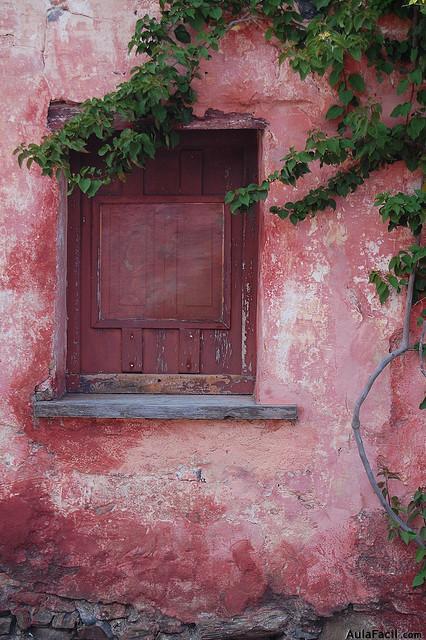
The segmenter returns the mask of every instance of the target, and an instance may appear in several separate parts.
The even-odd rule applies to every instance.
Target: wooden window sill
[[[71,393],[59,399],[45,401],[36,401],[34,407],[36,417],[41,418],[61,417],[114,418],[182,419],[228,419],[255,420],[259,419],[272,420],[297,420],[297,405],[269,405],[257,404],[252,396],[236,395],[176,395],[154,394],[93,394]]]

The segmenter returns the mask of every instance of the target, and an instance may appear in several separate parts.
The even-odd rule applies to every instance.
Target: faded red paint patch
[[[207,509],[202,499],[195,500],[194,511],[205,514],[205,518],[193,523],[193,512],[183,514],[173,522],[141,523],[139,514],[116,509],[115,513],[96,513],[90,510],[76,510],[66,516],[57,512],[38,483],[29,481],[19,486],[23,495],[4,498],[0,505],[2,560],[6,570],[37,591],[43,592],[52,580],[55,585],[54,590],[58,595],[80,599],[142,603],[147,601],[168,611],[190,619],[199,612],[206,609],[220,611],[224,616],[240,612],[249,604],[254,604],[261,596],[265,588],[263,573],[254,559],[255,552],[248,540],[240,540],[227,549],[227,561],[217,562],[213,549],[208,548],[205,534],[214,509],[211,501]]]
[[[103,420],[79,420],[67,419],[59,420],[40,419],[36,429],[32,430],[32,436],[38,443],[43,444],[50,453],[55,456],[63,471],[77,470],[86,473],[99,473],[104,474],[115,469],[119,469],[128,451],[138,444],[146,431],[143,425],[129,426],[125,421],[119,420],[113,424]]]

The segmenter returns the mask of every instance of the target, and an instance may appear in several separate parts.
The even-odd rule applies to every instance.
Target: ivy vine
[[[250,184],[227,194],[225,200],[233,214],[245,212],[257,202],[266,200],[271,186],[275,182],[295,186],[302,177],[310,173],[313,163],[336,168],[334,175],[299,199],[270,207],[271,213],[296,224],[329,208],[336,209],[336,198],[345,197],[357,190],[374,171],[402,160],[410,171],[426,169],[425,139],[426,135],[426,0],[260,0],[160,0],[160,15],[157,19],[147,15],[137,20],[128,50],[147,59],[132,70],[130,79],[102,98],[93,98],[83,103],[80,113],[39,144],[21,145],[16,151],[20,165],[38,163],[43,174],[51,177],[65,175],[71,191],[76,188],[93,197],[101,187],[117,178],[122,179],[136,166],[142,166],[161,148],[173,147],[178,142],[177,125],[190,122],[196,97],[192,84],[199,73],[201,61],[209,59],[226,32],[245,22],[257,24],[280,51],[280,64],[286,60],[303,81],[309,74],[325,77],[335,94],[335,102],[325,114],[328,131],[334,123],[334,135],[319,130],[309,132],[303,149],[287,149],[281,165],[260,184]],[[413,584],[417,587],[426,581],[425,551],[426,527],[419,522],[424,516],[425,491],[419,488],[406,510],[389,495],[388,483],[390,471],[379,483],[371,470],[360,433],[360,413],[362,405],[378,376],[393,359],[414,348],[419,352],[421,372],[425,375],[423,343],[426,331],[426,310],[421,314],[422,338],[417,345],[410,345],[409,324],[412,304],[426,295],[426,247],[419,242],[426,219],[426,192],[419,189],[412,193],[378,194],[375,201],[380,216],[390,232],[403,226],[412,232],[413,242],[390,260],[387,273],[373,271],[369,276],[383,304],[393,292],[407,291],[403,338],[398,348],[386,356],[372,374],[356,402],[352,424],[360,455],[372,486],[390,519],[392,536],[397,532],[406,544],[413,540],[418,544],[417,560],[422,564]],[[382,105],[367,80],[366,66],[373,68],[378,83],[388,76],[396,81],[395,93],[398,103],[388,117],[384,117]],[[84,152],[92,137],[100,140],[97,167],[85,162],[76,172],[69,163],[73,151]],[[399,19],[404,36],[394,38],[381,26],[388,15]],[[127,121],[130,126],[117,133],[114,122],[118,119]],[[426,409],[426,397],[419,406]]]

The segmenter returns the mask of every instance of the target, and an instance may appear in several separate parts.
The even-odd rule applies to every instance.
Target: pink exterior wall
[[[1,608],[14,611],[24,628],[39,611],[72,611],[71,600],[129,605],[188,622],[202,621],[207,614],[224,619],[272,602],[291,602],[320,616],[343,610],[351,603],[368,612],[396,611],[389,619],[413,629],[421,617],[420,593],[410,588],[416,565],[402,543],[386,543],[386,523],[364,475],[350,430],[351,406],[369,371],[397,336],[401,321],[401,300],[394,297],[382,308],[367,280],[370,269],[384,265],[406,237],[388,234],[372,204],[373,194],[384,189],[413,189],[419,182],[398,165],[376,175],[345,203],[295,228],[264,211],[261,245],[257,396],[266,403],[297,403],[301,417],[297,423],[274,422],[32,420],[31,398],[35,387],[50,377],[62,363],[64,315],[63,226],[59,187],[35,168],[20,170],[11,152],[22,141],[34,141],[46,134],[47,109],[51,100],[79,101],[111,90],[135,62],[127,58],[126,45],[137,15],[153,10],[154,2],[132,0],[3,0],[0,7],[2,172],[0,189],[1,225],[0,433],[2,450],[0,494]],[[320,126],[333,97],[326,85],[309,78],[302,83],[286,66],[277,67],[277,51],[251,26],[232,31],[198,83],[200,116],[208,108],[256,114],[269,122],[262,141],[261,171],[275,170],[289,146],[302,146],[307,130]],[[412,353],[382,376],[365,412],[367,448],[374,464],[380,456],[404,478],[402,493],[411,493],[422,480],[421,386],[416,384],[416,357]],[[292,188],[276,187],[268,205],[295,198]],[[298,187],[298,196],[320,180],[315,174]],[[195,481],[200,468],[205,482]],[[379,91],[390,91],[385,82]]]

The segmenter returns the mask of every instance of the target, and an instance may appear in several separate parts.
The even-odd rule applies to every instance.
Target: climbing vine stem
[[[413,530],[394,510],[380,487],[373,471],[366,453],[361,432],[361,426],[360,415],[361,409],[375,382],[380,375],[392,361],[407,352],[410,346],[410,322],[414,288],[415,274],[411,273],[408,281],[402,337],[399,347],[383,358],[369,377],[367,382],[361,393],[355,403],[352,420],[352,428],[360,457],[372,488],[389,517],[401,530],[405,532],[422,548],[426,546],[424,541],[418,532]]]
[[[281,165],[259,184],[250,184],[227,194],[225,200],[233,214],[246,212],[257,202],[266,200],[273,183],[295,186],[309,174],[313,165],[335,167],[334,174],[301,198],[269,207],[271,213],[296,225],[308,217],[338,206],[338,199],[354,192],[376,171],[395,162],[403,162],[409,171],[426,172],[426,102],[426,0],[159,0],[159,17],[146,15],[138,19],[128,49],[145,60],[133,68],[130,78],[102,98],[93,98],[83,103],[80,114],[72,119],[59,131],[43,139],[40,144],[22,144],[16,151],[19,163],[37,163],[46,176],[65,175],[71,192],[76,187],[91,198],[103,186],[118,178],[123,179],[135,166],[143,166],[160,149],[174,146],[178,140],[177,126],[190,122],[196,97],[192,84],[227,32],[250,23],[264,30],[265,36],[278,49],[280,65],[285,62],[304,80],[307,76],[324,77],[335,97],[324,116],[324,129],[309,132],[303,149],[285,148]],[[419,302],[426,294],[426,247],[416,241],[391,258],[386,272],[373,270],[369,278],[383,304],[392,293],[407,292],[403,337],[399,348],[386,356],[372,374],[356,403],[352,423],[358,449],[373,490],[405,541],[413,539],[424,549],[425,526],[419,534],[399,516],[402,511],[397,502],[386,499],[367,459],[360,430],[360,410],[376,379],[389,364],[409,349],[409,322],[413,302]],[[378,193],[375,203],[388,230],[406,228],[419,239],[426,220],[426,193],[420,189],[408,193]],[[376,86],[387,78],[395,85],[394,107],[390,114],[385,113]],[[89,159],[76,170],[71,163],[72,152],[86,152],[96,146],[97,162],[91,165],[93,154],[82,155]],[[409,518],[417,517],[426,498],[424,492],[417,490]],[[419,320],[423,325],[419,347],[421,370],[425,373],[423,348],[426,317],[424,309]],[[130,125],[118,133],[114,124],[118,118]],[[424,567],[416,579],[419,586],[426,578]],[[374,70],[375,82],[371,82],[367,66]],[[426,397],[419,407],[426,410]],[[391,29],[385,25],[391,19]]]

